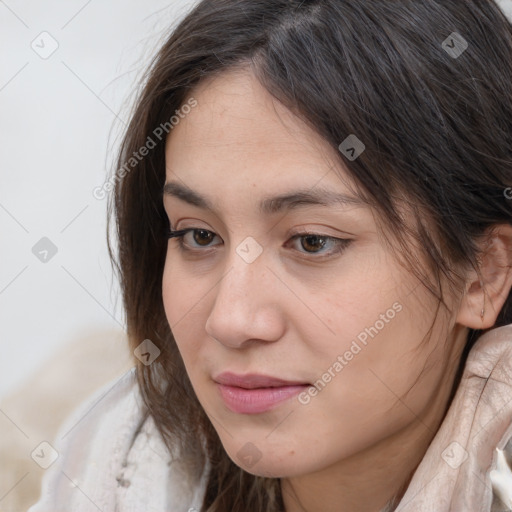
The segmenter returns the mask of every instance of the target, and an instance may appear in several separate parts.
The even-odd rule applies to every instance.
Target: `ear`
[[[500,224],[492,227],[490,233],[480,245],[481,253],[479,260],[480,277],[473,269],[468,275],[465,292],[457,315],[456,322],[472,329],[483,330],[494,326],[497,318],[510,293],[512,286],[512,225],[506,224]],[[482,318],[482,309],[484,313]]]

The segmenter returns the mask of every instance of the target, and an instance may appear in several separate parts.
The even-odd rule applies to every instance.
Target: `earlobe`
[[[500,224],[492,228],[491,237],[483,241],[480,247],[482,251],[480,258],[480,276],[473,270],[469,273],[465,293],[462,299],[457,316],[456,322],[472,329],[486,329],[494,326],[498,315],[510,294],[512,287],[512,225],[506,224]]]

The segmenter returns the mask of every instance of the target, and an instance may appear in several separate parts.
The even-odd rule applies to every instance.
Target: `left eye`
[[[351,239],[343,239],[325,235],[307,232],[303,232],[294,234],[290,239],[291,241],[302,240],[300,245],[304,249],[306,254],[322,254],[327,253],[328,255],[342,252],[352,241]],[[191,252],[202,252],[196,247],[210,247],[210,243],[217,235],[211,231],[200,228],[187,228],[185,229],[176,231],[168,230],[167,234],[168,238],[177,238],[180,250]],[[192,240],[199,245],[193,245],[186,243],[184,237],[190,232],[194,234]],[[327,246],[331,246],[332,250],[321,251]]]
[[[293,236],[290,240],[301,240],[300,244],[302,248],[306,250],[306,253],[316,254],[329,245],[334,248],[326,251],[327,253],[338,252],[347,246],[350,240],[337,238],[319,234],[307,233],[300,233]],[[309,251],[308,247],[313,249]]]

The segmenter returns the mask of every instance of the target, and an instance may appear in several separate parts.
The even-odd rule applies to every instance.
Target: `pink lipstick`
[[[234,412],[244,414],[255,414],[264,412],[273,409],[288,399],[294,396],[310,386],[310,384],[298,381],[289,381],[269,376],[255,374],[239,375],[229,372],[225,372],[212,379],[216,382],[221,395],[227,407]]]

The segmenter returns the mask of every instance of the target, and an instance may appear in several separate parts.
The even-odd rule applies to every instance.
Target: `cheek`
[[[318,396],[320,409],[330,407],[337,411],[332,427],[336,430],[345,432],[347,436],[352,436],[352,443],[361,443],[361,447],[370,440],[377,440],[393,433],[424,415],[433,401],[443,376],[444,352],[439,324],[435,327],[430,342],[424,338],[430,324],[423,325],[423,319],[414,317],[419,311],[416,304],[412,304],[410,300],[400,299],[401,311],[388,310],[388,322],[379,319],[380,312],[386,316],[387,300],[358,317],[359,328],[351,332],[352,336],[344,339],[341,350],[331,352],[331,366],[336,360],[337,354],[342,355],[341,362],[333,370],[336,376]],[[427,298],[422,298],[423,304],[427,309]]]
[[[162,299],[167,320],[174,333],[174,325],[176,325],[180,316],[180,301],[177,300],[177,290],[183,289],[183,282],[180,282],[180,274],[176,272],[173,266],[170,262],[169,253],[165,263],[162,279]]]
[[[185,363],[195,354],[200,342],[205,336],[200,335],[203,331],[201,327],[204,323],[202,317],[202,311],[205,305],[205,298],[208,288],[202,286],[203,281],[191,279],[187,272],[178,265],[168,257],[166,261],[162,278],[162,299],[167,320]]]
[[[352,418],[351,424],[366,425],[369,431],[382,428],[375,426],[376,419],[392,428],[398,423],[412,419],[426,407],[442,377],[444,351],[443,344],[438,341],[444,337],[442,322],[435,323],[430,343],[425,337],[431,325],[436,303],[424,288],[403,274],[386,274],[382,272],[358,281],[346,280],[344,284],[353,286],[350,295],[345,291],[322,301],[330,318],[329,325],[334,333],[323,337],[322,342],[310,347],[314,351],[308,359],[314,363],[318,387],[326,386],[312,401],[338,404],[344,412],[340,417]],[[338,287],[340,291],[348,287]]]
[[[316,339],[316,349],[326,357],[325,363],[334,362],[339,355],[351,366],[356,366],[386,360],[394,352],[401,350],[402,329],[409,325],[409,317],[402,299],[407,293],[408,285],[385,275],[381,266],[381,273],[367,274],[362,278],[358,275],[350,275],[333,284],[329,293],[323,292],[312,306],[324,317],[330,330],[323,329],[324,335],[320,338],[311,336],[311,340]]]

